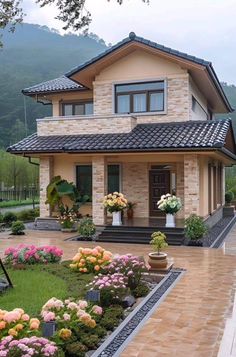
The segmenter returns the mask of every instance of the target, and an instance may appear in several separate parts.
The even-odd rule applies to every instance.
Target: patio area
[[[229,234],[222,248],[218,249],[183,247],[168,247],[168,255],[174,258],[175,267],[182,268],[187,270],[182,278],[127,347],[121,356],[140,357],[170,356],[174,355],[180,357],[187,355],[193,357],[209,357],[218,356],[218,353],[226,324],[230,329],[224,337],[226,343],[222,345],[220,357],[236,356],[236,352],[233,343],[236,324],[229,323],[233,318],[233,308],[236,284],[236,266],[235,262],[236,248],[236,225]],[[91,246],[95,243],[87,242],[65,241],[72,235],[59,232],[27,231],[27,236],[14,238],[5,232],[0,234],[0,255],[2,255],[5,248],[22,243],[41,245],[56,245],[64,250],[64,259],[71,259],[76,252],[79,246]],[[101,243],[103,247],[110,250],[114,253],[130,253],[147,256],[151,249],[148,245],[119,244]]]

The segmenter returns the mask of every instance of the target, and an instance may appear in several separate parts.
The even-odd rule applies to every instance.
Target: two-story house
[[[104,195],[117,190],[124,193],[129,201],[136,202],[135,217],[146,218],[158,216],[157,201],[163,193],[174,192],[183,201],[183,208],[178,214],[178,218],[186,218],[193,212],[205,218],[220,210],[224,202],[225,183],[224,178],[225,167],[234,164],[236,159],[235,143],[230,120],[214,120],[215,113],[233,112],[211,63],[144,39],[131,33],[128,37],[91,60],[73,69],[61,77],[25,89],[23,93],[34,98],[39,102],[52,104],[52,116],[37,120],[37,132],[9,148],[9,152],[40,159],[40,217],[49,217],[49,208],[46,204],[46,187],[53,176],[60,175],[67,180],[75,182],[83,194],[88,194],[92,201],[86,205],[87,213],[91,212],[95,224],[103,225],[106,220],[102,203]]]

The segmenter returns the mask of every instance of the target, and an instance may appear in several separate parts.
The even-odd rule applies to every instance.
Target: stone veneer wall
[[[92,211],[93,220],[94,224],[99,225],[103,225],[105,216],[104,213],[105,213],[104,208],[102,203],[105,195],[106,193],[107,181],[106,176],[107,178],[106,169],[106,161],[104,157],[105,156],[97,156],[92,158],[92,180],[93,184],[92,191],[93,196]]]
[[[142,123],[150,123],[178,121],[182,121],[189,120],[189,112],[190,114],[189,105],[190,105],[189,98],[189,75],[183,74],[185,75],[180,75],[175,78],[167,78],[167,94],[166,98],[167,104],[167,109],[166,114],[152,114],[142,115],[134,114],[137,118],[137,124]],[[113,90],[113,86],[112,82],[104,82],[94,81],[94,115],[109,115],[114,113],[114,107],[113,100],[114,95]]]
[[[184,163],[182,162],[177,162],[176,165],[176,196],[181,198],[182,206],[183,204],[182,208],[176,215],[177,218],[180,219],[184,218]]]
[[[48,217],[50,216],[50,212],[49,205],[46,205],[45,202],[47,198],[46,191],[47,186],[53,176],[53,158],[51,157],[41,157],[40,160],[40,170],[39,174],[40,178],[39,177],[40,183],[40,217]]]
[[[136,118],[132,116],[110,116],[108,117],[92,117],[88,118],[78,117],[73,118],[69,117],[65,118],[64,117],[58,118],[52,118],[38,119],[37,124],[37,132],[39,136],[62,135],[69,135],[92,134],[122,133],[126,133],[132,131],[136,124]]]
[[[122,176],[123,180],[122,185],[122,192],[125,194],[129,201],[137,203],[137,205],[134,210],[134,215],[137,217],[149,217],[149,188],[148,167],[148,163],[122,163]]]
[[[184,156],[184,208],[185,218],[186,218],[191,214],[199,214],[199,200],[200,196],[199,177],[199,162],[198,155],[196,154],[187,154],[185,155]]]

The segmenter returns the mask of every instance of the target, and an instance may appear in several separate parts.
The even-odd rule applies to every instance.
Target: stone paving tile
[[[227,318],[231,318],[236,287],[236,225],[227,238],[222,248],[216,249],[189,247],[171,247],[167,249],[168,254],[174,258],[175,266],[188,270],[178,283],[129,344],[120,356],[125,357],[164,357],[168,356],[183,357],[217,357]],[[17,245],[23,242],[36,245],[55,244],[64,250],[64,259],[71,259],[76,252],[79,246],[94,246],[93,242],[64,241],[72,235],[59,232],[27,231],[27,235],[23,237],[13,237],[5,233],[0,233],[0,257],[4,250],[11,245]],[[110,250],[114,253],[130,253],[147,256],[150,251],[150,246],[144,245],[101,243],[103,247]]]

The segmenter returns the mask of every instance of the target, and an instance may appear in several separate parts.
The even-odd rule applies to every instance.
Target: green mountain
[[[28,24],[22,25],[18,25],[14,34],[4,31],[0,32],[4,46],[0,51],[0,140],[0,147],[5,147],[19,140],[25,136],[35,131],[36,127],[35,119],[50,115],[51,107],[40,104],[29,98],[22,95],[21,91],[22,89],[41,82],[58,77],[79,64],[95,56],[107,48],[105,42],[93,33],[86,36],[79,36],[72,34],[62,36],[57,31],[44,26]]]
[[[29,98],[22,95],[21,90],[29,86],[54,78],[63,74],[72,68],[105,50],[107,47],[104,41],[94,34],[90,34],[86,36],[70,34],[62,36],[55,30],[44,26],[28,24],[18,25],[14,34],[6,32],[7,30],[1,32],[4,46],[0,51],[0,141],[0,147],[6,147],[11,144],[18,141],[27,135],[35,131],[36,127],[36,123],[35,119],[50,115],[51,111],[51,107],[40,104]],[[224,89],[233,107],[236,107],[236,86],[223,83]],[[220,117],[232,117],[236,134],[236,113],[228,115],[220,115]]]

